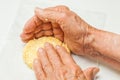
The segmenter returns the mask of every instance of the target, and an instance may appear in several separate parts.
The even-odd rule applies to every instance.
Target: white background
[[[96,12],[100,13],[105,14],[105,22],[103,27],[101,27],[105,30],[113,32],[118,33],[120,34],[120,18],[119,13],[120,15],[120,9],[118,8],[120,8],[119,4],[120,6],[120,1],[118,0],[80,0],[78,1],[76,0],[75,3],[80,5],[75,7],[77,7],[77,8],[88,11]],[[1,49],[4,44],[5,44],[7,35],[8,35],[9,30],[12,26],[12,25],[14,22],[15,18],[16,18],[20,3],[20,0],[0,0],[0,37],[1,35],[0,40],[0,47]],[[104,74],[104,72],[102,76],[106,76]],[[54,0],[56,1],[58,0]]]

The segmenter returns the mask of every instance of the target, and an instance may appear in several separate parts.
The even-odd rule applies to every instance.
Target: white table
[[[120,1],[118,0],[81,0],[77,1],[79,2],[75,1],[77,5],[78,4],[81,6],[75,6],[80,8],[79,9],[90,11],[96,12],[100,13],[100,12],[105,14],[106,15],[105,20],[106,18],[104,25],[106,25],[102,28],[105,30],[111,31],[116,33],[120,33],[120,15],[119,17],[120,11]],[[18,10],[20,3],[21,0],[0,0],[0,29],[1,27],[0,32],[0,36],[1,34],[0,41],[0,48],[1,50],[4,44],[5,44],[6,40],[9,30],[10,29],[12,24],[13,24]]]
[[[6,41],[5,41],[8,34],[8,32],[10,28],[13,23],[16,16],[17,11],[19,7],[20,1],[21,0],[0,0],[0,37],[1,35],[0,40],[0,51],[3,45],[4,45]]]

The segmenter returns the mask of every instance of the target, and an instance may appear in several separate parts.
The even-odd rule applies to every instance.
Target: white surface
[[[5,40],[7,36],[9,30],[12,24],[13,23],[16,16],[17,11],[20,3],[20,0],[0,0],[0,37],[1,35],[0,40],[0,52],[2,47],[5,43],[7,41]]]
[[[0,53],[0,80],[34,80],[34,76],[31,70],[30,70],[26,67],[22,61],[22,48],[23,46],[19,38],[19,35],[24,24],[27,19],[33,14],[32,9],[33,11],[34,7],[33,5],[30,6],[31,3],[38,6],[43,7],[48,6],[48,4],[46,4],[45,0],[40,2],[40,0],[29,0],[28,3],[27,5],[22,6],[23,10],[18,12],[19,13],[16,19],[15,20],[16,15],[19,5],[20,0],[0,0],[0,7],[2,15],[1,13],[0,17],[0,25],[1,29],[0,30],[0,34],[2,35],[0,39],[1,44],[0,42],[1,47],[6,41],[7,43],[3,49],[2,53]],[[54,3],[61,4],[65,4],[69,6],[76,12],[84,19],[88,21],[91,25],[97,26],[99,28],[107,30],[118,33],[120,33],[120,29],[119,27],[120,25],[119,20],[120,22],[120,18],[119,13],[120,15],[119,4],[120,4],[119,0],[79,0],[78,2],[76,1],[63,1],[65,2],[58,0],[49,0],[49,6],[52,5],[56,4]],[[99,66],[101,69],[101,70],[98,75],[100,77],[96,80],[116,80],[120,78],[120,73],[118,73],[108,68],[101,65]],[[96,62],[93,62],[83,58],[80,58],[79,65],[80,63],[81,67],[87,67],[91,65],[93,65],[97,66]],[[10,25],[12,30],[9,33],[7,40],[5,40],[9,30],[10,27]],[[35,4],[37,3],[35,1],[39,1],[40,3]],[[14,19],[15,19],[14,24],[12,25]],[[30,1],[34,1],[35,2],[29,2]],[[27,11],[23,11],[26,10],[27,8]],[[26,3],[27,0],[25,0]]]

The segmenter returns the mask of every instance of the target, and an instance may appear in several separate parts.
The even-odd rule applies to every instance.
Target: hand
[[[22,34],[21,37],[23,41],[29,41],[30,39],[37,38],[44,36],[53,36],[65,42],[71,50],[73,52],[80,55],[83,55],[84,51],[84,47],[86,43],[86,42],[90,42],[91,39],[86,39],[85,41],[85,37],[87,36],[89,28],[90,28],[88,24],[84,21],[76,14],[74,12],[70,11],[68,7],[64,6],[55,6],[57,7],[52,7],[44,9],[35,8],[37,9],[35,9],[35,13],[36,15],[27,22],[25,26]],[[45,24],[46,24],[47,21],[51,27],[51,29],[49,30],[41,29],[44,28],[46,27],[44,26],[45,27],[40,27]],[[47,34],[42,34],[44,33],[42,32],[47,33],[48,30],[50,32]],[[38,25],[42,25],[40,26],[38,28]],[[31,33],[26,33],[29,32]],[[36,33],[37,32],[39,33]]]
[[[45,22],[44,20],[44,22],[41,20],[35,15],[30,19],[29,20],[25,25],[25,26],[21,35],[20,35],[23,42],[27,42],[32,39],[36,39],[41,37],[44,36],[53,36],[61,40],[62,42],[63,40],[63,33],[61,29],[57,29],[56,26],[55,24],[51,24],[51,22]],[[52,25],[55,25],[54,29],[52,26]]]
[[[64,48],[60,46],[56,46],[56,48],[54,48],[51,44],[47,43],[46,42],[44,49],[42,48],[41,47],[38,51],[38,58],[34,60],[34,66],[33,66],[36,76],[37,80],[93,80],[93,79],[95,75],[99,70],[98,68],[92,67],[94,68],[89,68],[83,71],[81,69],[75,62],[69,53],[67,53],[67,52]]]
[[[66,43],[73,53],[80,55],[84,55],[92,57],[92,59],[93,59],[97,58],[98,60],[97,55],[99,58],[99,60],[105,62],[105,64],[109,64],[109,65],[114,67],[118,69],[119,71],[119,65],[118,61],[115,61],[107,56],[104,56],[100,54],[100,50],[94,49],[97,47],[91,46],[93,41],[95,40],[92,35],[98,35],[101,33],[98,33],[103,31],[99,30],[98,30],[92,27],[84,21],[77,15],[74,12],[70,11],[68,7],[64,6],[57,6],[55,7],[51,7],[43,9],[36,8],[35,11],[35,15],[30,19],[29,20],[25,25],[25,26],[21,35],[21,39],[25,42],[27,42],[32,39],[37,38],[39,38],[43,36],[53,36],[57,38]],[[99,44],[95,46],[102,44],[100,39],[100,41]],[[97,39],[99,40],[99,36]],[[113,66],[113,64],[115,65],[117,66]],[[103,35],[106,34],[105,32]],[[103,40],[105,39],[100,38]],[[92,33],[95,32],[95,34]],[[102,46],[101,48],[103,48]]]
[[[35,14],[32,18],[27,21],[24,27],[22,34],[20,36],[23,42],[28,42],[30,40],[35,38],[35,39],[39,38],[43,36],[53,36],[57,38],[62,41],[64,40],[64,36],[63,38],[64,34],[60,27],[57,23],[52,23],[51,21],[47,21],[47,19],[43,20],[42,20],[36,15]],[[66,7],[60,6],[55,7],[56,9],[59,8],[57,9],[61,8],[63,9]],[[53,9],[51,8],[45,8],[48,9]]]

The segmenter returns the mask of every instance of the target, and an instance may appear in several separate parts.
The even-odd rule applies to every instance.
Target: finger
[[[45,31],[44,32],[44,36],[52,36],[53,35],[53,31],[51,30],[47,30]]]
[[[47,19],[49,21],[54,22],[61,23],[61,18],[62,20],[66,19],[63,17],[65,17],[65,14],[60,12],[49,10],[45,10],[38,8],[36,8],[35,11],[36,16],[38,16],[41,20],[45,21]],[[63,19],[63,18],[64,18],[64,19]]]
[[[35,33],[35,37],[36,39],[42,37],[44,35],[44,31],[39,31],[41,32]]]
[[[41,24],[41,21],[35,16],[32,17],[32,18],[27,21],[24,27],[24,30],[23,28],[24,33],[29,33],[34,32],[36,27],[37,27],[38,23]]]
[[[53,31],[51,30],[47,30],[45,31],[41,31],[37,33],[35,33],[35,38],[39,38],[43,36],[52,36],[53,35]]]
[[[46,10],[50,10],[62,12],[68,11],[70,9],[66,6],[62,5],[59,5],[55,7],[50,7],[43,9]],[[55,28],[59,28],[60,27],[59,24],[55,23],[52,23],[52,27]],[[61,40],[61,39],[60,38],[60,40]]]
[[[44,71],[46,74],[46,75],[50,75],[48,74],[52,73],[52,66],[47,56],[46,50],[45,52],[44,49],[40,48],[39,47],[38,54],[38,58],[40,61]]]
[[[44,21],[40,20],[35,14],[34,21],[36,25],[36,26],[40,26],[43,22]]]
[[[61,58],[63,63],[66,65],[71,65],[69,64],[74,65],[75,65],[75,63],[73,59],[69,53],[68,53],[66,49],[61,46],[57,45],[56,48],[57,51]]]
[[[40,63],[38,59],[35,59],[33,63],[33,67],[37,80],[44,80],[45,78],[45,74]]]
[[[32,37],[28,39],[23,40],[25,39],[22,39],[23,42],[26,43],[31,40],[35,38],[33,37]]]
[[[64,41],[64,33],[60,27],[57,23],[52,23],[53,31],[55,39],[56,38],[60,40],[60,41]]]
[[[66,6],[62,5],[59,5],[55,7],[56,12],[57,11],[61,11],[59,12],[64,11],[68,11],[70,9]]]
[[[34,15],[32,18],[27,21],[25,25],[23,30],[25,34],[26,33],[30,33],[34,31],[36,27],[36,25],[34,21]]]
[[[52,23],[52,27],[55,28],[60,28],[59,24],[56,23]]]
[[[31,39],[33,39],[34,35],[33,33],[25,33],[23,32],[20,36],[23,42],[25,42]]]
[[[95,76],[99,71],[99,68],[93,67],[89,68],[84,70],[85,77],[86,75],[87,80],[93,80]]]
[[[64,41],[64,35],[54,35],[54,37],[60,40],[60,41]]]
[[[53,31],[54,35],[63,35],[63,32],[60,27],[58,28],[53,28]]]
[[[56,51],[52,45],[48,43],[45,44],[45,49],[49,58],[49,59],[51,62],[54,68],[56,68],[62,66],[62,63]]]
[[[59,6],[45,8],[44,10],[51,10],[60,11],[60,12],[69,10],[70,9],[66,6],[62,5],[57,5]]]
[[[42,27],[42,25],[38,26],[37,26],[34,33],[37,33],[43,30]]]
[[[46,23],[45,22],[42,26],[43,31],[44,30],[48,30],[52,29],[52,26],[50,22]]]

